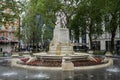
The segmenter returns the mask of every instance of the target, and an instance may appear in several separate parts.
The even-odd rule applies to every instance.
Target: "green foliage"
[[[111,34],[111,50],[110,48],[111,52],[113,52],[114,48],[114,41],[117,29],[118,29],[119,26],[120,28],[119,24],[120,26],[120,8],[119,3],[120,5],[120,0],[105,0],[105,4],[106,4],[104,7],[104,14],[105,12],[104,16],[105,26],[105,31]]]
[[[89,35],[91,46],[92,48],[92,39],[93,35],[95,37],[99,37],[99,35],[101,35],[103,31],[102,30],[102,23],[101,25],[102,21],[102,7],[100,5],[100,1],[102,4],[101,0],[82,0],[80,4],[79,3],[77,11],[75,15],[75,17],[74,15],[72,22],[71,20],[73,30],[74,30],[75,33],[79,28],[79,32],[76,34],[75,35],[79,37],[78,35],[81,34],[81,36],[85,34],[86,33],[90,34]],[[77,27],[76,29],[74,28]]]
[[[105,13],[104,20],[105,20],[105,24],[106,25],[105,27],[107,32],[112,33],[115,27],[118,27],[117,25],[120,25],[120,17],[119,16],[120,16],[120,7],[119,4],[120,4],[120,0],[106,0],[106,3],[105,4],[107,5],[105,6],[104,13]],[[115,24],[117,24],[115,25]],[[113,20],[114,19],[114,20]],[[113,27],[114,26],[114,27]],[[116,32],[116,31],[115,31]]]
[[[92,54],[97,55],[105,55],[105,52],[107,51],[94,51],[94,53]]]
[[[50,28],[49,26],[55,27],[53,26],[55,26],[56,18],[56,14],[59,10],[60,11],[64,12],[67,18],[67,22],[66,26],[68,27],[69,26],[69,22],[72,16],[75,11],[75,6],[72,6],[78,3],[80,1],[78,0],[62,0],[64,1],[58,0],[30,0],[28,5],[26,7],[26,15],[24,19],[23,18],[23,23],[25,27],[29,28],[30,34],[29,32],[29,36],[27,34],[27,38],[28,36],[30,41],[32,38],[33,40],[34,34],[33,36],[33,32],[38,32],[39,34],[39,38],[40,38],[42,37],[40,36],[42,33],[42,29],[36,29],[38,30],[34,30],[37,28],[35,27],[41,26],[41,28],[42,28],[43,24],[47,25],[46,26],[46,29],[44,35],[44,40],[48,39],[46,38],[51,38],[52,34],[51,30],[48,28]],[[36,25],[36,21],[38,21],[34,18],[38,15],[39,15],[43,17],[43,23],[39,24],[40,25]],[[67,4],[67,1],[71,2],[69,3],[71,4]],[[38,40],[41,41],[40,39]],[[74,2],[76,3],[73,3]]]
[[[44,18],[46,25],[48,24],[52,26],[55,26],[56,18],[56,14],[55,16],[56,12],[60,11],[64,12],[67,18],[67,22],[66,26],[68,27],[69,22],[73,14],[75,13],[76,9],[76,5],[77,5],[79,0],[61,0],[63,1],[59,0],[38,0],[37,3],[36,8],[33,9],[36,9],[37,13],[36,11],[37,14],[41,14]],[[69,1],[69,5],[68,3]]]
[[[56,19],[55,14],[59,9],[60,5],[59,2],[60,4],[59,0],[38,0],[37,3],[36,8],[33,9],[36,9],[36,14],[41,14],[44,18],[46,25],[49,25],[47,24],[54,26],[55,24]],[[31,0],[31,1],[32,1],[33,0]]]
[[[3,26],[6,22],[7,21],[11,23],[12,23],[16,20],[14,19],[18,19],[19,16],[22,11],[23,6],[21,2],[20,1],[12,0],[1,0],[0,3],[1,1],[0,12],[0,24],[2,25],[3,23]],[[8,12],[6,12],[7,9]]]
[[[116,24],[117,26],[120,25],[120,7],[119,5],[120,1],[118,0],[30,0],[28,5],[26,9],[26,15],[24,19],[24,22],[27,28],[29,28],[29,30],[31,33],[29,34],[32,38],[32,32],[36,31],[34,27],[39,25],[36,25],[36,21],[35,19],[36,15],[40,15],[43,17],[44,23],[47,27],[46,29],[48,29],[49,28],[48,25],[52,26],[53,27],[55,26],[56,18],[56,12],[61,11],[65,13],[67,23],[66,26],[67,27],[74,31],[75,39],[79,39],[80,34],[81,36],[85,34],[85,33],[89,34],[90,43],[92,46],[92,40],[94,36],[94,40],[95,39],[101,36],[103,32],[102,28],[103,24],[104,21],[105,23],[105,27],[108,32],[112,32],[115,31],[116,27],[115,29]],[[49,29],[48,31],[46,30],[45,32],[45,36],[48,32],[49,33]],[[43,37],[45,38],[45,39],[49,37],[47,36]],[[40,29],[38,32],[41,33],[42,33]],[[41,26],[40,24],[39,26]]]

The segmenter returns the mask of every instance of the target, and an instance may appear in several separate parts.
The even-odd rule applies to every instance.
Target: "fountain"
[[[36,57],[32,57],[19,59],[19,61],[15,59],[13,59],[12,64],[14,66],[25,68],[35,69],[39,70],[37,69],[50,70],[62,70],[64,71],[69,70],[67,71],[72,70],[76,70],[91,69],[107,67],[107,66],[112,65],[112,59],[108,58],[96,57],[93,55],[85,53],[77,53],[73,51],[73,47],[70,41],[69,36],[69,29],[65,26],[66,22],[66,18],[63,12],[58,12],[57,14],[56,12],[57,19],[54,31],[53,39],[50,44],[49,47],[49,51],[47,52],[35,54],[33,55]]]

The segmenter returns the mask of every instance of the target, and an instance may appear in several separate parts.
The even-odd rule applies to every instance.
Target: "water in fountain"
[[[5,77],[16,76],[17,74],[17,72],[13,71],[9,72],[11,71],[7,72],[6,72],[1,75]]]
[[[37,74],[36,74],[31,77],[32,78],[45,79],[49,79],[49,76],[45,74],[41,73]]]
[[[102,80],[100,79],[105,80],[118,80],[120,77],[119,75],[120,71],[120,59],[118,58],[116,59],[114,59],[115,64],[114,62],[113,66],[110,66],[106,68],[95,69],[93,70],[94,69],[88,70],[83,70],[67,71],[63,71],[57,70],[59,71],[54,71],[48,70],[48,71],[40,69],[41,70],[33,70],[27,69],[27,72],[26,69],[19,68],[8,66],[10,65],[4,66],[3,67],[1,63],[0,66],[0,80]],[[27,74],[27,79],[26,77]],[[12,74],[9,74],[10,73]],[[7,75],[9,76],[6,76]]]
[[[112,72],[116,72],[114,73],[119,72],[120,72],[120,69],[116,67],[113,67],[109,68],[105,71]]]

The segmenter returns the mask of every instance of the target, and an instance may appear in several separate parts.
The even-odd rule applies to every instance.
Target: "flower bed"
[[[21,61],[25,62],[22,64],[33,66],[39,66],[52,67],[61,67],[62,61],[63,60],[50,60],[44,59],[46,60],[41,59],[37,59],[33,61],[27,62],[29,59],[30,58],[22,58]],[[106,62],[102,62],[103,58],[101,58],[95,57],[95,60],[97,61],[91,60],[87,60],[89,59],[83,60],[73,60],[72,63],[73,63],[75,67],[84,66],[88,66],[102,64]]]

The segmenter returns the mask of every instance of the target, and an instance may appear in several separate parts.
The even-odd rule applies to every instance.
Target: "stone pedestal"
[[[69,57],[65,56],[67,57],[63,57],[62,60],[62,70],[65,71],[69,71],[74,70],[74,65],[71,61],[71,57],[67,56]]]
[[[49,53],[52,54],[58,54],[56,55],[65,54],[69,54],[67,53],[72,54],[73,54],[73,47],[70,42],[69,35],[69,30],[66,28],[55,27],[54,32],[53,39],[50,44],[49,49]]]
[[[63,71],[67,71],[74,70],[74,65],[71,61],[67,62],[69,61],[64,61],[66,62],[62,62],[62,69]]]

